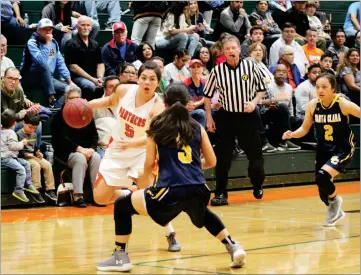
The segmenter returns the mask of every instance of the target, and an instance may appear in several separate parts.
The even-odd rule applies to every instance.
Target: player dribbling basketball
[[[90,101],[91,108],[111,108],[116,107],[116,124],[112,132],[112,136],[103,158],[101,162],[97,179],[94,185],[94,199],[99,204],[111,204],[119,197],[129,194],[129,190],[124,190],[124,188],[132,188],[133,181],[137,180],[143,171],[146,152],[145,148],[146,138],[146,131],[152,118],[160,113],[164,110],[164,103],[155,91],[161,78],[161,74],[157,65],[150,61],[143,64],[139,70],[138,74],[139,80],[139,85],[120,85],[115,88],[115,92],[110,96]],[[172,252],[180,251],[181,247],[175,238],[175,232],[170,224],[165,227],[167,239],[169,245],[168,250]]]

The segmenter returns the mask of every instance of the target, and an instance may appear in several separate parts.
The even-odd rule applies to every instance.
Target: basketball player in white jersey
[[[90,101],[91,108],[115,108],[116,119],[116,123],[113,129],[110,141],[100,165],[98,176],[93,188],[94,198],[97,203],[102,205],[111,204],[118,198],[130,193],[129,189],[133,188],[133,182],[137,180],[143,172],[143,170],[146,154],[146,130],[148,129],[151,119],[161,113],[164,109],[164,104],[162,100],[155,92],[161,78],[161,73],[157,65],[153,62],[149,61],[142,65],[138,73],[139,85],[134,84],[130,85],[126,84],[117,86],[114,92],[111,96]],[[168,250],[172,252],[180,251],[181,247],[175,238],[175,233],[171,225],[170,223],[165,227],[167,239],[169,244]]]

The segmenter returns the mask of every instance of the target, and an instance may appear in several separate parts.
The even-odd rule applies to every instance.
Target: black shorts
[[[339,172],[341,172],[346,169],[347,165],[351,163],[354,153],[354,151],[348,152],[348,153],[340,151],[327,151],[317,150],[316,157],[316,174],[322,167],[322,166],[326,164],[334,169]]]
[[[158,224],[162,226],[166,225],[181,213],[182,211],[188,214],[193,224],[200,228],[204,226],[204,217],[210,197],[210,190],[206,184],[201,184],[197,185],[191,185],[175,187],[159,188],[150,187],[144,190],[145,199],[147,211],[150,217]]]

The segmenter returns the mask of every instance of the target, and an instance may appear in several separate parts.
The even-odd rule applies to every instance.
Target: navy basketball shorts
[[[187,213],[193,224],[202,225],[204,224],[204,218],[208,203],[211,195],[210,190],[206,184],[201,184],[197,185],[191,185],[162,188],[158,188],[150,187],[144,190],[144,195],[148,214],[156,223],[162,226],[166,225],[175,218],[182,212]]]
[[[336,149],[335,151],[326,151],[318,150],[316,154],[316,173],[321,169],[323,165],[327,165],[331,167],[337,171],[340,172],[344,171],[349,164],[351,163],[354,153],[354,151],[348,152],[344,152]]]

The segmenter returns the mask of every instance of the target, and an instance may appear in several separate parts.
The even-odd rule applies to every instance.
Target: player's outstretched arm
[[[340,103],[340,107],[343,114],[346,115],[350,115],[354,116],[358,118],[360,118],[360,107],[354,103],[342,97],[339,98]]]
[[[156,158],[156,144],[152,138],[148,137],[146,141],[146,159],[144,165],[144,171],[141,177],[139,178],[138,183],[140,189],[143,189],[149,187],[154,179],[152,172],[155,164]]]
[[[92,100],[89,102],[92,108],[95,109],[102,109],[116,107],[121,99],[122,99],[131,85],[123,84],[119,84],[115,89],[114,93],[110,96]]]
[[[315,109],[317,101],[317,99],[313,99],[315,100],[312,100],[306,105],[305,116],[303,123],[296,131],[292,132],[293,131],[288,131],[284,133],[282,139],[301,138],[305,136],[309,131],[313,123],[313,113]]]
[[[216,164],[216,157],[212,146],[210,142],[207,134],[204,128],[202,126],[201,129],[201,139],[202,137],[201,144],[201,153],[202,151],[204,157],[202,160],[202,168],[204,169],[208,169],[214,167]]]

